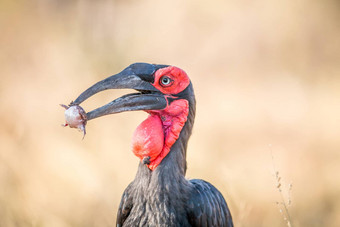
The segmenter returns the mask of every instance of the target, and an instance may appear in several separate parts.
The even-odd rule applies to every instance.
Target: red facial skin
[[[182,129],[186,122],[189,111],[189,103],[185,98],[172,101],[164,110],[156,110],[146,111],[151,115],[138,126],[133,136],[132,147],[133,153],[142,160],[146,157],[150,156],[150,164],[147,165],[150,170],[154,170],[161,162],[165,156],[169,153],[172,146],[178,138]],[[186,73],[182,69],[172,66],[171,66],[157,70],[154,76],[155,78],[153,85],[155,87],[167,96],[174,96],[184,90],[190,83],[190,81]],[[168,85],[163,85],[160,79],[164,76],[170,77],[171,81]]]
[[[174,66],[168,66],[170,67],[162,68],[156,71],[153,86],[157,88],[159,90],[164,94],[170,94],[175,95],[179,93],[185,89],[190,83],[190,80],[186,73],[182,70],[181,69]],[[172,81],[169,85],[163,85],[160,83],[160,79],[164,76],[168,76]]]

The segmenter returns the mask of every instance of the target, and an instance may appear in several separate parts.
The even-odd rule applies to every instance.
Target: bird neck
[[[145,167],[149,166],[142,162],[141,162],[139,166],[137,175],[153,175],[154,173],[158,174],[164,172],[166,173],[166,176],[172,177],[180,175],[184,177],[187,169],[186,154],[188,141],[191,135],[194,122],[195,114],[195,98],[196,97],[192,96],[188,103],[189,103],[187,116],[186,121],[182,127],[177,138],[170,147],[167,153],[162,159],[160,163],[153,169],[147,168]]]

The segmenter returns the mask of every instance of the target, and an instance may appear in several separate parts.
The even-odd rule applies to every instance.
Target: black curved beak
[[[128,111],[141,110],[157,110],[164,109],[167,105],[167,101],[163,94],[150,83],[153,79],[153,75],[156,70],[162,66],[144,63],[136,63],[131,65],[118,74],[109,77],[103,80],[98,82],[83,92],[71,105],[79,105],[87,99],[97,93],[109,89],[125,89],[123,88],[134,89],[140,92],[136,93],[125,95],[105,105],[87,113],[87,120],[89,120],[106,115]]]

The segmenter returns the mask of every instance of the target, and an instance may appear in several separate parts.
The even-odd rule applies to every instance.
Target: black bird
[[[108,89],[121,89],[126,88],[135,89],[137,93],[127,94],[109,103],[86,114],[89,120],[105,115],[127,111],[144,110],[150,115],[136,130],[133,137],[133,152],[141,159],[135,179],[128,186],[123,194],[117,216],[117,226],[229,226],[233,226],[232,218],[226,202],[221,193],[212,185],[206,181],[197,179],[187,180],[185,176],[187,167],[186,160],[187,143],[191,134],[194,121],[196,103],[192,84],[186,73],[182,70],[173,66],[142,63],[136,63],[131,65],[118,74],[109,77],[95,84],[82,93],[71,105],[78,105],[96,93]]]

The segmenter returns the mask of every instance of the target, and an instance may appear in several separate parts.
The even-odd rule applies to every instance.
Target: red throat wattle
[[[147,165],[150,170],[154,170],[161,162],[165,156],[169,153],[172,146],[177,140],[184,125],[187,120],[189,110],[189,106],[188,101],[183,99],[173,101],[170,105],[164,109],[157,111],[146,111],[151,115],[139,125],[134,133],[132,143],[132,149],[134,154],[141,159],[141,161],[145,158],[149,157],[150,164]]]

